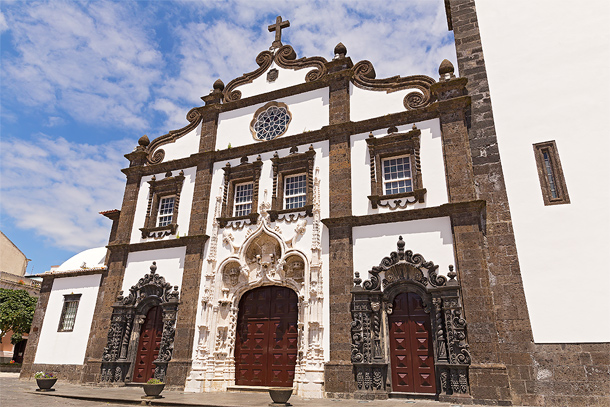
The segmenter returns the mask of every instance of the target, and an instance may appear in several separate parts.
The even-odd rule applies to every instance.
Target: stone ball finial
[[[339,57],[342,58],[346,56],[347,52],[347,50],[344,44],[340,42],[335,46],[334,51],[334,55]]]
[[[454,67],[452,63],[448,60],[444,59],[441,63],[439,67],[439,74],[442,78],[448,74],[451,76],[454,74]]]
[[[138,141],[138,145],[139,145],[145,148],[146,147],[150,144],[150,141],[147,135],[143,135]]]
[[[151,274],[154,274],[156,271],[157,270],[156,261],[153,261],[151,266],[150,267]]]
[[[218,79],[214,82],[213,87],[214,91],[218,91],[222,92],[224,90],[225,86],[222,80],[220,79]]]

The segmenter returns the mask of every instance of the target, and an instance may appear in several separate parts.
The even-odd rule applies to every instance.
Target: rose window
[[[255,139],[263,141],[275,139],[285,133],[291,120],[291,116],[286,105],[282,103],[272,102],[257,111],[254,119],[251,124],[251,130]]]

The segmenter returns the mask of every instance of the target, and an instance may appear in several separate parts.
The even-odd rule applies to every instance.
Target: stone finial
[[[213,92],[221,92],[224,90],[225,86],[222,80],[220,79],[218,79],[214,82],[213,87]]]
[[[445,59],[440,63],[439,70],[440,79],[441,81],[445,81],[455,77],[454,72],[454,66],[449,60]]]
[[[310,151],[314,151],[313,143],[312,145],[311,143],[308,149]]]
[[[347,50],[344,44],[340,42],[335,46],[334,51],[335,58],[343,58],[346,56],[347,52]]]
[[[152,265],[150,266],[150,270],[151,274],[155,274],[156,270],[157,270],[156,261],[153,261]]]
[[[399,239],[397,243],[397,247],[399,251],[404,251],[405,243],[402,236],[399,236]]]
[[[150,141],[147,135],[143,135],[138,141],[138,145],[144,148],[146,148],[150,143]]]
[[[171,171],[167,171],[165,174],[165,178],[169,178],[173,176],[171,175],[173,175]]]
[[[248,156],[243,156],[242,158],[241,156],[240,163],[241,164],[248,163]]]
[[[298,148],[297,146],[293,146],[290,150],[290,154],[294,154],[298,153]]]
[[[355,272],[354,285],[356,286],[360,286],[362,279],[360,278],[360,274],[359,272]]]
[[[398,132],[398,130],[396,126],[392,126],[388,128],[387,133],[388,134],[390,134]]]

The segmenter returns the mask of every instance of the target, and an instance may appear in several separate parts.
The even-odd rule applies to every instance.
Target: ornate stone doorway
[[[351,356],[357,388],[356,398],[387,398],[389,392],[414,392],[444,395],[469,394],[468,371],[471,360],[467,341],[466,322],[462,315],[461,293],[453,266],[449,266],[448,278],[438,274],[438,266],[421,255],[405,249],[405,242],[399,237],[396,250],[369,271],[370,279],[364,282],[356,272],[352,291],[352,351]]]
[[[388,316],[390,348],[390,359],[392,379],[392,390],[396,392],[402,392],[432,394],[436,394],[436,386],[433,345],[431,333],[431,324],[429,316],[425,311],[423,302],[420,296],[415,293],[410,293],[403,292],[395,297],[393,304],[393,313]]]
[[[142,383],[153,377],[156,367],[153,362],[158,356],[163,332],[162,309],[159,305],[151,308],[148,312],[141,331],[134,371],[133,381]]]
[[[147,381],[153,374],[156,379],[164,380],[168,364],[172,357],[176,320],[179,303],[178,285],[174,287],[156,272],[156,261],[150,266],[150,273],[146,274],[133,286],[129,289],[129,294],[124,297],[122,290],[112,306],[113,310],[111,324],[108,333],[107,345],[102,356],[101,382],[120,383],[132,381],[140,382]]]
[[[235,356],[235,365],[236,385],[292,387],[297,359],[298,347],[298,299],[294,291],[286,287],[274,286],[264,286],[246,292],[242,297],[239,303]]]

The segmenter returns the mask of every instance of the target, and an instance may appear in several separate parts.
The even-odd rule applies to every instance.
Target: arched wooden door
[[[267,286],[254,289],[244,294],[239,304],[236,338],[235,357],[236,371],[236,385],[292,387],[298,349],[298,302],[295,292],[285,287]]]
[[[390,348],[392,371],[392,391],[397,392],[402,392],[432,394],[436,394],[436,383],[434,371],[434,361],[430,319],[429,315],[425,312],[421,297],[413,292],[398,294],[394,300],[392,313],[388,317],[390,333]]]
[[[158,357],[160,345],[162,337],[163,328],[162,313],[162,307],[157,306],[150,309],[147,314],[146,319],[142,327],[135,364],[133,381],[142,383],[147,381],[154,376],[155,369],[154,360]]]

